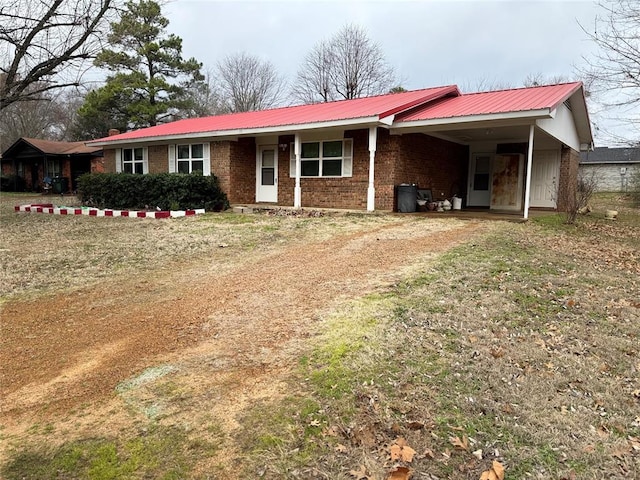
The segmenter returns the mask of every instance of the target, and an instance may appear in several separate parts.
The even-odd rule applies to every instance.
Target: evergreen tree
[[[104,136],[109,128],[124,126],[131,128],[140,128],[181,118],[181,112],[192,108],[189,92],[197,84],[203,82],[204,78],[200,71],[202,65],[194,57],[187,60],[182,59],[182,38],[165,32],[170,21],[162,15],[160,5],[152,0],[130,1],[126,3],[126,8],[118,21],[111,24],[111,31],[107,39],[111,46],[97,55],[95,65],[113,72],[107,79],[104,86],[87,95],[85,103],[80,109],[78,131],[84,131],[84,137],[96,137],[101,130]]]

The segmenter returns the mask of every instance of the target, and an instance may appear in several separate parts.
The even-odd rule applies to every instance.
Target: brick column
[[[566,211],[569,199],[574,198],[576,193],[578,178],[579,153],[569,147],[563,147],[561,152],[560,169],[560,174],[558,188],[558,198],[557,207],[559,211]],[[575,202],[570,202],[572,204]]]

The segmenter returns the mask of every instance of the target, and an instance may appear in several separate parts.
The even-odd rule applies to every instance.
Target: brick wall
[[[561,151],[560,170],[560,175],[558,189],[558,211],[566,211],[568,205],[573,203],[570,199],[575,198],[575,193],[577,185],[579,162],[580,157],[579,153],[569,147],[563,147]]]
[[[435,198],[442,193],[447,197],[461,192],[467,167],[468,151],[466,147],[422,134],[390,135],[386,129],[378,129],[378,137],[375,164],[376,210],[392,210],[394,206],[394,186],[400,183],[416,183],[422,188],[431,188]],[[301,178],[302,207],[366,209],[369,170],[368,129],[345,131],[344,138],[353,138],[353,161],[352,178]],[[256,148],[255,138],[249,137],[233,141],[210,142],[211,172],[218,177],[221,188],[227,193],[230,203],[256,203]],[[293,135],[279,136],[278,143],[287,145],[285,151],[278,149],[278,205],[293,205],[295,178],[290,177],[290,149],[294,139]],[[149,173],[167,172],[168,153],[166,145],[148,147]],[[109,149],[104,151],[104,172],[115,172],[115,150]]]
[[[215,141],[210,143],[210,150],[211,172],[218,177],[220,188],[229,195],[231,182],[230,151],[230,141]],[[230,198],[230,202],[237,203],[233,202]]]
[[[376,184],[376,209],[385,210],[393,210],[395,201],[394,194],[395,186],[402,183],[415,183],[420,188],[431,189],[434,198],[449,197],[454,194],[465,195],[465,190],[468,159],[468,147],[460,145],[423,134],[418,133],[399,136],[391,135],[385,130],[378,129],[378,146],[376,154],[375,180]]]
[[[105,171],[105,161],[104,157],[92,157],[90,163],[90,172],[93,173],[104,173]]]
[[[168,145],[158,145],[154,146],[149,146],[147,150],[148,160],[148,173],[154,174],[157,173],[164,173],[168,172]]]
[[[253,137],[241,138],[236,142],[230,142],[229,149],[230,175],[230,188],[226,190],[230,203],[255,203],[256,195],[256,145],[254,136]]]
[[[459,145],[422,134],[390,135],[386,129],[378,129],[375,163],[376,210],[393,210],[395,186],[400,183],[416,183],[422,188],[432,188],[435,197],[442,192],[447,197],[455,193],[463,194],[468,160],[468,147]],[[368,129],[346,131],[344,137],[353,139],[353,176],[349,178],[301,178],[302,207],[366,209],[369,169]],[[278,142],[288,144],[285,152],[279,151],[279,180],[278,203],[284,205],[293,205],[295,179],[289,176],[290,145],[294,136],[281,136]]]
[[[104,173],[116,173],[115,154],[115,149],[105,149],[103,153],[104,169]]]

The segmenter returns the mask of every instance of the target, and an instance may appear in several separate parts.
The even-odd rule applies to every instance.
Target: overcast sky
[[[591,30],[598,10],[593,1],[489,1],[485,0],[467,1],[362,1],[265,1],[170,0],[162,10],[170,21],[169,32],[182,36],[184,57],[194,57],[211,69],[225,55],[241,52],[252,54],[271,62],[287,80],[292,81],[307,52],[319,41],[329,38],[348,22],[365,28],[371,39],[379,45],[400,79],[398,83],[409,90],[456,83],[463,91],[475,91],[481,83],[520,86],[527,75],[539,73],[548,78],[561,75],[569,79],[577,79],[575,68],[595,48],[579,25]]]
[[[575,79],[574,65],[594,48],[579,25],[592,26],[597,9],[593,2],[579,1],[331,1],[253,1],[171,0],[165,7],[164,12],[171,22],[169,30],[183,38],[184,56],[194,56],[206,66],[212,66],[225,55],[244,51],[270,61],[288,78],[293,79],[307,52],[319,41],[330,37],[348,23],[354,23],[365,28],[372,40],[379,44],[387,59],[399,75],[402,85],[409,90],[457,82],[461,87],[474,87],[480,79],[520,85],[527,74],[539,72],[548,76],[562,75]]]

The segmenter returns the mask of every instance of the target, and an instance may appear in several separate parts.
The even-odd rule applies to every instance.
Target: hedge
[[[229,204],[226,195],[220,188],[218,180],[215,176],[204,176],[200,173],[186,174],[171,173],[149,174],[144,175],[121,173],[100,173],[96,174],[84,174],[78,178],[78,195],[81,201],[86,205],[99,208],[122,209],[145,209],[180,210],[202,208],[211,211],[220,211],[228,208]]]

